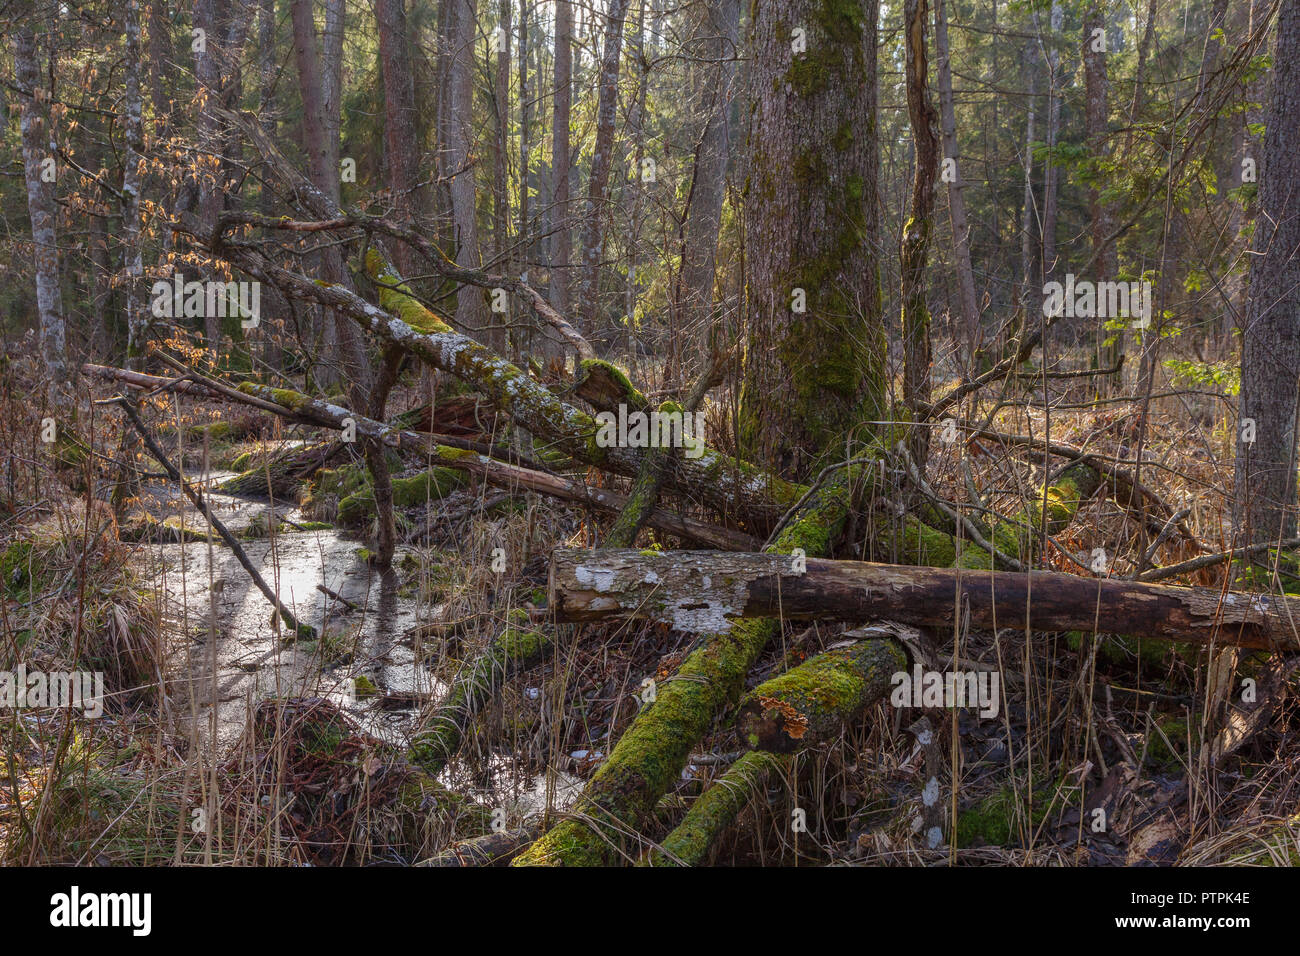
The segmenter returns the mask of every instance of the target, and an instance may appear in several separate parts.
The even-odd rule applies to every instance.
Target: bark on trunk
[[[126,54],[122,124],[124,147],[121,210],[122,234],[121,267],[125,289],[125,315],[127,330],[127,362],[130,367],[139,368],[149,325],[148,312],[140,297],[140,283],[143,276],[140,206],[145,160],[144,151],[142,110],[143,106],[140,78],[142,57],[139,0],[127,0],[124,13],[125,50]]]
[[[385,147],[388,184],[391,193],[395,219],[410,226],[423,212],[421,192],[417,192],[419,145],[416,122],[414,85],[408,46],[407,20],[403,0],[377,0],[376,11],[380,57],[383,74],[385,114]],[[394,263],[403,274],[414,274],[414,254],[407,244],[398,242],[393,250]]]
[[[927,0],[905,0],[903,7],[905,47],[905,83],[909,117],[915,150],[915,165],[911,195],[911,212],[903,228],[900,251],[903,310],[902,324],[904,345],[903,397],[914,422],[921,419],[921,408],[929,404],[931,393],[930,373],[931,368],[930,315],[926,301],[926,268],[933,229],[935,181],[938,169],[937,119],[928,88],[928,60],[926,42]],[[908,435],[909,450],[921,473],[925,474],[929,445],[929,428],[917,426]]]
[[[841,453],[845,434],[857,422],[884,418],[884,341],[878,262],[875,48],[878,3],[874,0],[775,0],[755,6],[749,84],[752,102],[746,232],[748,287],[746,346],[739,412],[741,446],[747,456],[797,478],[813,473],[818,456],[832,448]]]
[[[30,25],[25,23],[18,29],[14,39],[15,77],[19,91],[22,152],[28,211],[31,227],[41,354],[48,377],[47,397],[50,407],[58,408],[68,379],[65,322],[59,278],[59,257],[57,241],[54,163],[47,127],[48,110],[46,106],[48,91],[41,87],[36,38]]]
[[[555,0],[554,101],[553,105],[551,178],[552,182],[552,207],[549,214],[554,226],[550,242],[550,275],[549,288],[551,305],[562,314],[569,311],[569,261],[572,242],[569,222],[570,176],[570,156],[569,133],[572,92],[572,8],[569,0]]]
[[[1285,3],[1278,16],[1277,41],[1273,56],[1272,92],[1259,177],[1259,204],[1246,324],[1243,334],[1233,529],[1242,544],[1296,536],[1296,463],[1297,383],[1300,379],[1300,196],[1295,192],[1300,181],[1300,6]],[[1254,444],[1242,440],[1249,418],[1254,426]]]
[[[587,204],[582,240],[582,282],[579,300],[582,331],[589,336],[596,331],[600,307],[599,273],[604,249],[603,242],[608,183],[612,160],[623,31],[630,0],[610,0],[607,11],[603,53],[598,75],[598,96],[595,140],[588,183]]]
[[[1208,645],[1284,650],[1300,647],[1293,621],[1300,615],[1299,599],[1204,588],[1172,587],[1105,578],[1092,579],[1056,572],[969,572],[959,569],[922,568],[808,558],[801,574],[788,556],[707,552],[593,551],[561,548],[552,555],[549,604],[558,621],[578,621],[633,617],[653,620],[687,631],[725,632],[738,618],[779,617],[785,620],[894,620],[908,624],[952,628],[955,608],[969,614],[971,626],[989,629],[1012,626],[1041,630],[1130,635]]]
[[[695,152],[693,171],[685,221],[682,228],[681,265],[677,280],[676,305],[680,325],[703,347],[707,347],[716,271],[715,262],[725,191],[727,163],[730,151],[729,122],[735,78],[735,58],[739,56],[739,0],[723,0],[718,4],[708,6],[699,26],[699,36],[712,38],[703,48],[703,55],[719,62],[700,65],[698,90],[706,105],[704,128]]]
[[[443,178],[448,180],[455,236],[455,261],[460,268],[479,269],[481,265],[476,209],[476,164],[473,157],[473,79],[476,26],[476,12],[473,0],[448,0],[446,7],[450,20],[448,38],[450,42],[447,87],[444,100],[447,115],[443,124],[444,140],[441,153]],[[490,320],[483,293],[475,287],[463,286],[458,290],[456,318],[460,326],[486,337]]]
[[[951,174],[947,181],[950,217],[952,232],[954,265],[957,280],[959,309],[965,340],[967,364],[971,365],[980,344],[980,314],[975,290],[970,249],[970,229],[966,213],[959,147],[956,132],[955,109],[945,0],[935,0],[935,30],[944,159],[952,161]]]

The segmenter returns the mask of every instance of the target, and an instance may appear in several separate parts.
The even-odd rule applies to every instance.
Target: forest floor
[[[108,692],[103,718],[70,720],[50,709],[12,710],[0,717],[0,861],[55,863],[415,863],[482,829],[479,811],[503,813],[508,827],[526,827],[565,809],[639,711],[644,680],[669,680],[696,638],[648,623],[560,625],[552,654],[505,681],[452,762],[411,802],[406,742],[457,674],[517,612],[545,619],[547,561],[554,548],[596,545],[610,520],[549,499],[464,483],[435,489],[400,508],[398,553],[391,571],[374,569],[366,545],[374,515],[339,506],[365,474],[358,454],[345,453],[282,497],[222,493],[221,483],[246,468],[262,468],[320,438],[306,430],[186,399],[180,417],[170,399],[150,416],[158,434],[292,612],[318,633],[294,638],[197,512],[165,480],[149,479],[117,518],[102,500],[122,445],[121,424],[108,405],[80,418],[79,446],[42,446],[26,404],[33,380],[17,362],[4,371],[6,469],[0,515],[0,570],[5,595],[0,667],[103,669]],[[800,753],[753,798],[713,851],[717,863],[806,864],[1058,863],[1078,865],[1300,862],[1300,738],[1293,663],[1255,651],[1241,656],[1235,678],[1256,681],[1254,700],[1230,699],[1224,720],[1209,721],[1206,649],[1087,633],[1029,634],[1012,626],[993,633],[961,628],[940,664],[1001,673],[1005,703],[991,720],[968,710],[927,711],[936,734],[932,752],[907,730],[922,711],[879,703],[831,744]],[[1199,546],[1173,535],[1152,551],[1151,564],[1166,565],[1230,546],[1224,529],[1231,492],[1230,402],[1191,390],[1154,402],[1141,454],[1147,480],[1185,519]],[[1008,513],[1046,474],[996,440],[972,439],[961,447],[935,442],[928,474],[938,495]],[[1094,497],[1040,557],[1041,567],[1084,574],[1100,548],[1113,576],[1131,575],[1150,538],[1113,499]],[[1051,412],[1051,439],[1128,461],[1139,454],[1132,403]],[[660,841],[694,799],[744,751],[732,726],[718,725],[701,745],[642,833]],[[748,687],[833,645],[850,624],[787,624],[748,678]],[[1048,425],[1030,390],[991,418],[994,430],[1042,437]],[[946,839],[933,849],[920,836],[921,792],[937,754]],[[859,523],[850,556],[889,562],[872,523],[890,520],[882,506]],[[1222,586],[1223,566],[1192,573],[1176,583]],[[726,415],[714,406],[708,442],[727,448]],[[417,408],[421,398],[412,386],[394,393],[392,409]],[[266,735],[268,706],[296,715]],[[396,476],[420,475],[429,463],[405,458]],[[675,540],[643,531],[642,547],[674,547]],[[1298,582],[1281,571],[1266,586],[1296,591]],[[791,832],[794,811],[805,811],[808,829]],[[494,548],[511,557],[494,570]],[[607,482],[594,471],[568,477]]]

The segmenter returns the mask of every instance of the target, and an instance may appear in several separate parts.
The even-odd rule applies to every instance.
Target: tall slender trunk
[[[325,60],[317,46],[317,35],[311,0],[292,0],[291,11],[303,109],[302,129],[310,181],[337,205],[340,195],[338,91],[329,77],[338,63]],[[327,326],[332,332],[337,351],[330,364],[344,372],[345,383],[354,407],[366,408],[369,389],[368,363],[355,325],[343,317],[329,312],[326,318]],[[326,280],[351,287],[352,283],[338,246],[328,246],[321,252],[321,266]],[[326,21],[338,34],[343,26],[336,20],[340,7]],[[331,49],[332,39],[327,35],[326,49]]]
[[[1057,271],[1058,261],[1056,236],[1059,204],[1059,169],[1057,165],[1056,149],[1059,134],[1062,99],[1060,92],[1061,76],[1059,66],[1059,54],[1053,44],[1048,53],[1048,112],[1046,133],[1047,160],[1044,172],[1044,189],[1042,237],[1043,249],[1042,267],[1045,281]],[[1050,42],[1054,44],[1061,33],[1063,24],[1063,10],[1059,0],[1053,0],[1050,15]]]
[[[472,154],[474,53],[476,33],[476,14],[473,0],[447,0],[446,9],[449,19],[447,35],[449,41],[447,87],[444,102],[447,111],[441,155],[444,163],[441,175],[448,180],[455,241],[455,261],[459,267],[469,269],[481,268],[476,202],[476,172]],[[488,313],[481,289],[462,284],[457,294],[457,321],[464,328],[480,336],[487,334],[489,324]]]
[[[139,370],[148,328],[148,314],[139,297],[143,268],[140,214],[140,205],[144,170],[143,109],[140,75],[142,57],[139,0],[125,0],[124,17],[125,48],[123,114],[122,124],[124,145],[123,172],[120,207],[122,228],[121,253],[123,279],[125,287],[125,316],[127,331],[127,363],[129,368]]]
[[[951,58],[945,0],[935,0],[935,32],[944,161],[951,161],[950,174],[946,176],[953,245],[954,268],[956,272],[961,323],[966,341],[966,359],[972,361],[980,342],[980,312],[975,290],[969,240],[969,228],[964,198],[964,189],[956,130],[954,97],[952,81]]]
[[[493,227],[492,246],[498,269],[513,272],[510,254],[509,149],[510,145],[510,70],[513,0],[499,0],[498,13],[496,67],[493,86],[494,126],[495,139],[493,157]],[[504,303],[506,309],[504,313],[492,312],[493,331],[490,340],[496,349],[505,354],[512,322],[510,299],[506,296]]]
[[[599,292],[599,272],[604,249],[604,223],[606,216],[607,189],[612,157],[624,23],[630,0],[609,0],[602,58],[598,75],[598,96],[595,139],[588,184],[587,203],[582,239],[582,267],[580,301],[580,326],[586,334],[604,330],[596,328],[600,313]]]
[[[1106,67],[1105,31],[1107,24],[1107,0],[1091,0],[1084,16],[1081,51],[1084,68],[1085,94],[1085,125],[1087,140],[1100,160],[1108,159],[1112,151],[1108,138],[1109,88]],[[1118,280],[1117,252],[1114,241],[1108,238],[1114,230],[1112,204],[1103,201],[1097,183],[1088,186],[1088,199],[1091,239],[1094,260],[1101,278],[1110,281]],[[1112,367],[1123,352],[1124,329],[1106,329],[1104,319],[1099,319],[1093,333],[1098,367]],[[1098,382],[1106,390],[1116,383],[1108,376]],[[1105,346],[1106,341],[1113,338],[1113,345]]]
[[[563,315],[569,308],[569,264],[572,241],[569,220],[570,179],[570,156],[569,133],[572,91],[572,9],[569,0],[555,0],[554,102],[553,106],[551,179],[552,185],[550,279],[549,291],[552,306]]]
[[[1241,385],[1239,401],[1240,429],[1253,419],[1255,443],[1238,442],[1234,507],[1234,532],[1242,544],[1296,536],[1296,464],[1297,384],[1300,380],[1300,195],[1296,194],[1300,178],[1300,5],[1284,3],[1278,16],[1272,85],[1259,180],[1259,215],[1256,221],[1247,318],[1243,333]]]
[[[699,55],[706,61],[697,71],[697,89],[705,108],[704,126],[695,152],[693,173],[681,241],[681,262],[675,297],[680,326],[701,346],[707,346],[716,270],[716,254],[725,194],[726,174],[730,150],[729,122],[736,75],[735,63],[740,54],[739,43],[740,0],[723,0],[715,6],[708,6],[697,31],[701,37],[717,38],[701,47]]]
[[[65,321],[59,278],[59,256],[57,244],[57,210],[54,177],[49,175],[55,161],[49,132],[48,109],[49,91],[41,87],[36,38],[30,23],[23,22],[14,36],[15,77],[20,97],[20,130],[28,210],[31,226],[41,355],[48,376],[47,397],[51,407],[58,407],[68,380]]]
[[[928,87],[928,60],[926,42],[927,0],[904,0],[905,84],[909,118],[915,150],[915,159],[910,212],[903,229],[900,252],[903,311],[904,366],[903,389],[905,402],[917,422],[920,418],[919,407],[931,399],[931,363],[930,316],[926,301],[926,268],[933,229],[935,184],[939,157],[938,121]],[[928,456],[929,428],[913,428],[908,443],[914,460],[923,476]]]
[[[1026,100],[1027,106],[1024,160],[1024,188],[1021,233],[1021,286],[1019,306],[1023,320],[1027,322],[1034,295],[1033,290],[1039,277],[1036,265],[1036,252],[1037,248],[1035,227],[1037,215],[1033,185],[1033,145],[1035,141],[1037,84],[1035,67],[1034,44],[1032,40],[1026,43],[1023,56],[1023,65],[1026,84]]]
[[[388,184],[392,197],[394,214],[398,221],[410,224],[423,212],[416,188],[418,180],[418,143],[414,87],[404,0],[376,0],[376,12],[380,57],[383,75],[385,115],[385,147]],[[406,243],[394,243],[393,254],[397,266],[404,275],[414,275],[414,252]]]

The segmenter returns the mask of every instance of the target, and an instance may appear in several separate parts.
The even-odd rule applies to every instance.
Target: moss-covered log
[[[906,668],[907,659],[899,642],[890,638],[860,640],[846,647],[833,648],[757,686],[740,704],[736,725],[741,738],[753,749],[786,754],[830,740],[871,704],[884,697],[890,688],[892,675]]]
[[[417,300],[381,254],[372,248],[367,257],[367,270],[380,292],[381,311],[336,287],[319,288],[328,304],[335,304],[384,341],[402,347],[428,363],[470,383],[532,433],[551,441],[557,449],[575,459],[631,478],[640,473],[645,449],[602,445],[597,440],[598,425],[594,418],[561,400],[514,365],[472,339],[453,330]],[[696,494],[723,513],[770,525],[799,498],[804,489],[741,461],[702,447],[698,456],[674,456],[664,482],[679,491]],[[292,283],[295,277],[281,278]]]
[[[457,842],[430,858],[416,865],[424,867],[473,867],[500,866],[506,864],[538,835],[539,830],[531,827],[494,831],[471,839]]]
[[[627,374],[611,362],[600,359],[587,359],[579,362],[572,389],[573,393],[600,411],[616,411],[620,404],[625,405],[629,411],[644,411],[649,409],[649,401],[632,383]]]
[[[484,650],[459,670],[446,696],[412,740],[409,752],[410,759],[428,773],[437,774],[460,748],[467,728],[505,680],[540,661],[553,645],[554,628],[533,628],[522,608],[512,612],[512,619]]]
[[[625,831],[636,832],[661,797],[675,783],[691,751],[725,707],[737,699],[748,672],[779,628],[771,621],[743,621],[703,638],[682,664],[673,679],[659,685],[656,696],[637,717],[587,785],[575,808],[601,828],[599,833],[580,820],[567,820],[554,827],[515,861],[514,865],[603,865],[620,859],[619,849],[635,857],[637,846],[626,847]],[[851,488],[867,474],[866,465],[854,464],[834,471],[825,483],[807,496],[768,551],[773,555],[789,555],[796,547],[812,554],[826,554],[843,532],[850,510]]]
[[[999,551],[1028,565],[1032,562],[1043,534],[1056,535],[1072,523],[1081,504],[1091,498],[1101,484],[1101,476],[1091,467],[1080,462],[1067,468],[1049,485],[1041,486],[1019,511],[1004,518],[994,518],[985,537]],[[988,551],[973,544],[966,544],[955,566],[970,569],[988,569],[994,566],[993,558]]]
[[[751,803],[770,778],[784,772],[789,762],[787,757],[759,750],[744,754],[693,803],[681,821],[660,844],[642,859],[643,865],[660,866],[678,865],[697,866],[707,862],[710,850],[720,836],[734,821],[743,809]]]
[[[786,620],[885,620],[951,629],[956,607],[968,611],[971,625],[989,630],[1013,623],[1040,631],[1076,631],[1147,637],[1198,644],[1266,649],[1300,648],[1293,621],[1300,620],[1300,599],[1264,594],[1146,584],[1113,578],[1091,578],[1056,572],[969,572],[964,569],[917,567],[807,558],[804,573],[795,573],[789,558],[771,555],[710,552],[597,551],[562,549],[552,554],[549,606],[559,620],[594,620],[612,617],[651,619],[686,630],[738,628],[746,617],[779,617]]]
[[[392,505],[397,508],[406,508],[441,499],[464,484],[464,475],[456,470],[436,466],[417,475],[391,479]],[[337,522],[344,526],[356,526],[376,516],[376,503],[373,485],[367,481],[361,488],[341,498],[337,510]]]
[[[260,498],[272,497],[281,500],[297,499],[304,486],[318,471],[328,466],[343,450],[343,443],[336,441],[328,441],[293,450],[223,481],[216,487],[221,493],[234,496]]]

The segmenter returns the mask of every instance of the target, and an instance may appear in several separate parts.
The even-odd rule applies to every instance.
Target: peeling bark
[[[691,552],[593,551],[562,549],[552,554],[549,604],[558,621],[585,621],[612,618],[646,618],[681,629],[717,633],[740,628],[744,618],[885,620],[951,629],[956,609],[964,609],[973,627],[989,629],[1013,624],[1037,631],[1077,631],[1146,637],[1197,644],[1280,650],[1300,648],[1294,622],[1300,619],[1300,599],[1259,594],[1136,583],[1114,578],[1088,578],[1056,572],[1002,572],[876,564],[807,558],[805,571],[797,574],[790,558],[776,555]]]

